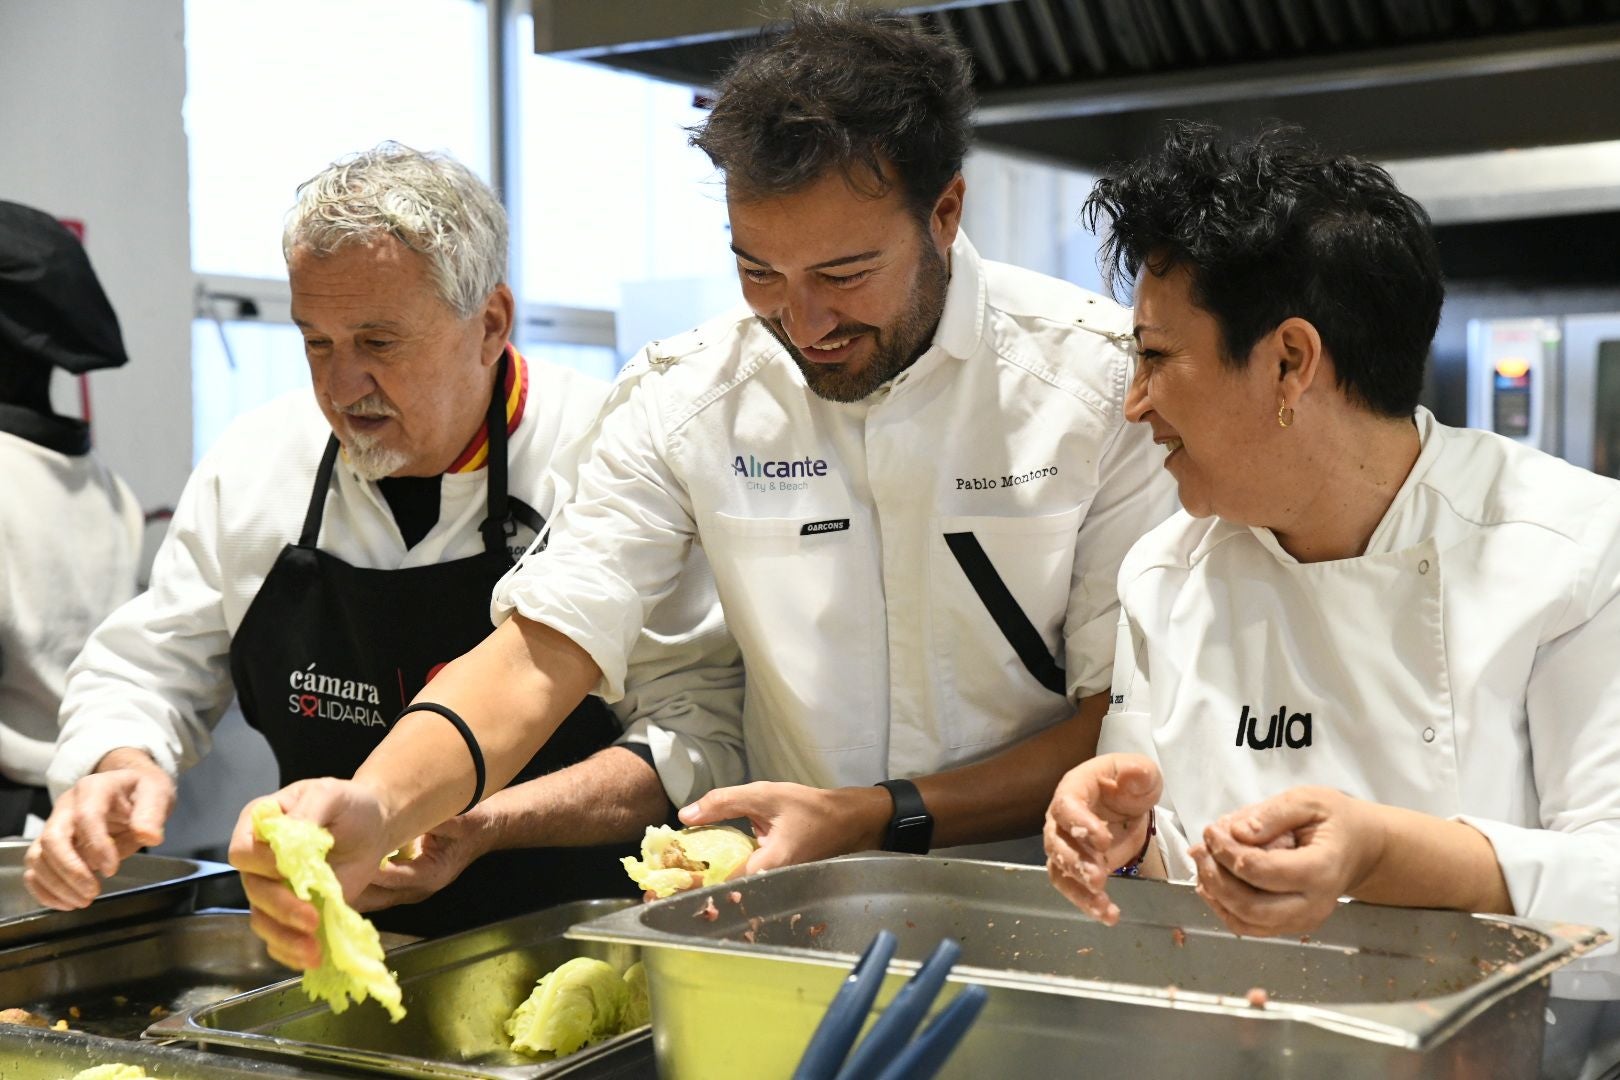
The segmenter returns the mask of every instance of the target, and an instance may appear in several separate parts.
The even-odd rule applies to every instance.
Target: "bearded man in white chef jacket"
[[[435,671],[489,633],[489,591],[541,530],[571,479],[572,444],[597,420],[607,385],[521,354],[510,344],[515,299],[505,283],[508,223],[495,194],[460,163],[386,143],[327,169],[302,186],[284,233],[293,320],[301,330],[314,386],[244,417],[210,450],[189,482],[153,571],[152,590],[114,613],[92,638],[71,672],[50,779],[59,803],[28,857],[27,886],[51,907],[81,907],[132,849],[159,841],[174,798],[174,776],[208,751],[210,729],[235,693],[249,722],[269,740],[284,782],[353,772]],[[739,777],[740,665],[699,557],[648,624],[626,638],[627,673],[615,718],[597,698],[571,702],[560,734],[516,776],[523,781],[464,814],[425,824],[420,856],[377,873],[358,900],[391,929],[434,935],[570,899],[632,891],[616,860],[621,847],[694,793]],[[667,749],[675,729],[703,758],[669,763]]]
[[[1620,930],[1620,518],[1620,485],[1492,433],[1447,428],[1416,403],[1444,292],[1427,216],[1376,165],[1324,152],[1286,130],[1237,141],[1192,124],[1176,130],[1160,152],[1098,182],[1087,209],[1112,223],[1106,243],[1115,276],[1133,279],[1140,363],[1127,412],[1162,444],[1186,509],[1144,538],[1124,561],[1115,707],[1103,726],[1102,755],[1066,776],[1052,804],[1046,835],[1053,881],[1084,910],[1113,921],[1103,874],[1125,865],[1192,881],[1229,928],[1248,936],[1309,933],[1347,896],[1386,904],[1511,914]],[[1544,1075],[1594,1075],[1620,1058],[1620,954],[1612,941],[1553,975],[1556,1023],[1549,1025]]]
[[[474,732],[493,779],[546,735],[563,705],[594,687],[610,699],[621,690],[626,652],[650,606],[670,589],[693,543],[706,551],[748,674],[743,739],[754,783],[711,793],[681,813],[687,824],[747,817],[761,843],[748,872],[876,847],[911,851],[1022,840],[1024,857],[1038,857],[1040,813],[1064,768],[1090,755],[1107,699],[1117,607],[1112,584],[1125,549],[1170,511],[1170,487],[1145,430],[1125,424],[1122,403],[1133,365],[1128,316],[1110,301],[1059,281],[983,260],[960,230],[971,103],[966,57],[954,46],[894,18],[801,8],[789,30],[738,62],[695,139],[726,175],[732,244],[747,306],[645,350],[629,364],[575,498],[555,523],[550,544],[500,585],[495,605],[511,617],[480,648],[449,666],[423,697],[458,712]],[[469,751],[446,724],[400,725],[365,766],[365,783],[280,793],[288,811],[331,822],[365,822],[365,842],[332,853],[339,874],[358,872],[377,841],[475,791]],[[279,888],[261,849],[241,829],[233,846],[275,954],[305,962],[313,943],[296,928],[299,906]],[[398,812],[380,817],[379,792]],[[443,762],[433,775],[410,762]]]

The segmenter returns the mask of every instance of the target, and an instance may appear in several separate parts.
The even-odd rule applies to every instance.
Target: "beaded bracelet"
[[[1151,809],[1148,814],[1148,831],[1142,848],[1138,854],[1128,862],[1113,871],[1112,876],[1134,878],[1140,878],[1141,866],[1148,854],[1156,835],[1156,815]]]
[[[411,712],[432,712],[444,718],[454,725],[465,741],[473,761],[475,772],[475,790],[467,806],[456,816],[467,813],[481,801],[485,789],[486,775],[485,763],[479,744],[467,723],[455,712],[448,707],[434,702],[418,702],[407,705],[398,715],[396,721]]]

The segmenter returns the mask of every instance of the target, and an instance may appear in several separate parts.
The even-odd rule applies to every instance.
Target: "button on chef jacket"
[[[230,701],[229,644],[284,545],[299,538],[319,462],[332,431],[308,391],[286,396],[237,420],[206,455],[185,486],[168,535],[157,553],[150,589],[114,612],[92,636],[70,673],[57,746],[48,775],[56,795],[92,770],[103,754],[122,745],[146,750],[172,776],[195,763],[210,748],[212,728]],[[686,744],[703,747],[702,768],[684,760],[662,773],[683,775],[685,787],[668,789],[677,803],[742,777],[742,761],[736,742],[741,691],[735,646],[725,634],[706,569],[697,561],[680,588],[633,644],[628,695],[615,707],[629,740],[667,749],[679,729]],[[439,521],[409,549],[378,486],[357,476],[341,453],[337,458],[320,534],[320,549],[357,567],[400,570],[475,556],[485,548],[478,526],[487,515],[484,469],[442,476]],[[595,422],[608,388],[606,384],[544,361],[528,358],[530,388],[521,419],[509,437],[509,493],[546,517],[553,515],[560,480],[548,470],[571,460],[572,444]],[[530,536],[522,529],[510,539],[514,555],[521,553]]]
[[[496,587],[496,607],[552,626],[582,646],[601,667],[607,699],[619,693],[629,646],[649,606],[671,588],[690,542],[702,544],[714,571],[728,625],[742,649],[747,673],[744,742],[751,777],[829,787],[926,774],[982,759],[1073,714],[1076,700],[1109,687],[1117,609],[1114,584],[1125,549],[1169,512],[1174,495],[1146,429],[1123,421],[1122,404],[1132,369],[1129,315],[1113,303],[1064,282],[982,259],[961,234],[953,246],[947,300],[931,347],[909,368],[862,402],[836,403],[812,394],[787,352],[753,315],[742,309],[674,339],[650,344],[625,370],[626,403],[609,413],[591,459],[580,469],[580,492],[554,523],[550,545]],[[945,536],[971,532],[1062,675],[1056,693],[1042,684],[1014,651],[949,548]]]
[[[1160,831],[1173,877],[1192,879],[1185,843],[1219,815],[1298,785],[1325,785],[1362,798],[1468,822],[1491,840],[1518,915],[1620,929],[1620,523],[1620,484],[1493,434],[1445,427],[1421,408],[1415,416],[1423,448],[1362,557],[1303,565],[1284,552],[1270,531],[1179,513],[1133,548],[1119,576],[1123,609],[1113,710],[1105,720],[1100,750],[1145,753],[1158,759],[1165,779]],[[1555,996],[1620,998],[1620,956],[1612,942],[1552,976]]]

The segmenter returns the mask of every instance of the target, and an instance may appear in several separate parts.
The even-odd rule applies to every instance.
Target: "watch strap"
[[[883,850],[903,853],[926,854],[931,846],[934,822],[915,783],[907,779],[887,779],[876,784],[888,790],[893,800],[894,810],[884,835]]]

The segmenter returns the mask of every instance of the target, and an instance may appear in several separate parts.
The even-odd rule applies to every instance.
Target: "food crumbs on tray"
[[[742,893],[737,890],[732,890],[726,895],[729,902],[735,905],[740,905],[743,899]]]
[[[51,1026],[51,1022],[45,1017],[27,1010],[14,1007],[0,1010],[0,1023],[19,1025],[38,1028],[47,1028]]]
[[[790,931],[796,929],[797,924],[803,918],[802,913],[794,913],[789,920]]]
[[[113,1001],[116,1006],[123,1006],[128,1004],[128,1000],[127,996],[120,994],[113,996]]]
[[[1092,954],[1094,950],[1094,947],[1081,947],[1076,950],[1077,955],[1083,956],[1087,956]]]
[[[808,929],[808,936],[812,939],[817,938],[827,931],[827,923],[823,922],[812,925]]]
[[[160,1004],[153,1006],[148,1015],[153,1018],[161,1018],[169,1015],[170,1010]]]
[[[69,1017],[73,1019],[82,1019],[82,1011],[78,1005],[70,1005],[68,1008]]]
[[[1180,927],[1174,927],[1172,930],[1172,938],[1176,948],[1184,947],[1187,939],[1184,929]]]
[[[909,929],[916,929],[916,925],[913,921],[909,920],[905,920],[905,926]]]
[[[1249,1005],[1254,1008],[1264,1009],[1269,1004],[1269,997],[1268,992],[1263,988],[1259,987],[1255,987],[1248,990],[1246,997]]]
[[[66,1019],[58,1019],[55,1023],[51,1025],[51,1030],[66,1031],[70,1030],[69,1026]]]
[[[701,918],[714,923],[718,918],[718,912],[712,896],[707,898],[704,905],[694,913],[694,918]]]

